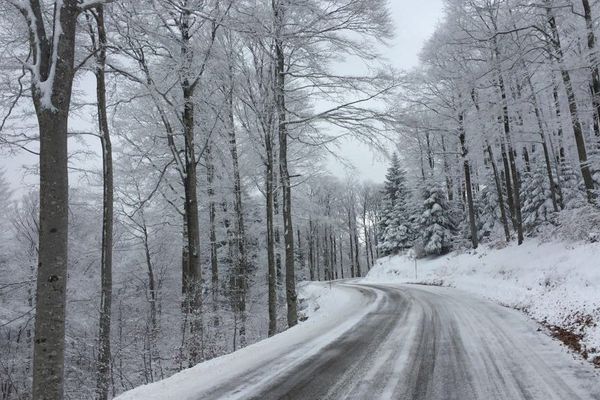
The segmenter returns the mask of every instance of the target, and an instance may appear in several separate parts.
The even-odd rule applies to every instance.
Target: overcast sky
[[[442,0],[389,0],[396,29],[396,36],[392,42],[393,48],[384,51],[389,57],[389,61],[395,68],[406,70],[410,69],[418,64],[418,54],[424,43],[431,35],[442,15]],[[361,179],[379,182],[383,181],[388,162],[382,159],[381,155],[375,154],[365,145],[351,141],[347,141],[341,145],[339,150],[356,168],[351,174]],[[348,174],[346,168],[332,157],[328,167],[338,176],[343,177]]]
[[[390,63],[396,68],[407,70],[417,65],[419,51],[424,43],[430,36],[441,17],[442,7],[442,0],[389,0],[396,29],[396,37],[392,40],[390,49],[382,49],[382,53],[387,55]],[[336,175],[342,178],[349,174],[361,180],[383,181],[388,162],[380,154],[376,154],[365,145],[352,141],[347,141],[340,144],[339,151],[355,168],[350,172],[345,165],[336,161],[332,156],[329,162],[329,169]],[[18,192],[23,191],[25,186],[32,186],[37,184],[38,178],[30,174],[24,174],[24,166],[37,162],[34,156],[26,154],[20,154],[16,157],[8,157],[4,154],[0,154],[0,166],[6,170],[8,178]],[[82,118],[75,117],[71,122],[72,127],[76,125],[81,131],[86,124]],[[348,65],[348,71],[352,71],[352,65]]]

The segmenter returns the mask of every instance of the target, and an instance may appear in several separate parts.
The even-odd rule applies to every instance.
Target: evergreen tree
[[[395,152],[392,156],[391,164],[386,175],[386,180],[384,186],[384,197],[382,213],[379,229],[380,234],[379,247],[384,255],[393,254],[412,246],[413,232],[410,221],[410,214],[407,207],[409,194],[406,187],[406,176],[405,172],[401,167],[398,156]]]
[[[399,189],[405,185],[405,174],[401,167],[399,158],[397,153],[393,152],[391,160],[391,164],[386,174],[386,180],[384,184],[384,193],[386,201],[388,201],[392,209],[395,205],[395,202],[399,195]]]
[[[584,206],[586,201],[581,186],[582,186],[580,177],[572,167],[570,163],[565,161],[560,166],[561,173],[560,178],[560,183],[562,198],[562,204],[564,209],[575,209]]]
[[[425,255],[442,255],[447,253],[451,250],[453,238],[457,232],[456,224],[452,216],[451,207],[446,197],[445,193],[437,183],[431,182],[425,184],[422,190],[423,207],[420,219],[420,238]]]
[[[498,194],[497,190],[494,186],[493,177],[489,177],[486,185],[482,187],[475,198],[475,207],[478,213],[477,218],[477,230],[479,233],[479,240],[491,237],[496,229],[502,229],[502,216],[500,210],[500,204],[498,200]],[[507,213],[508,205],[504,204],[505,213],[506,211]]]
[[[482,188],[478,193],[476,199],[476,208],[478,211],[478,232],[480,240],[491,236],[498,223],[500,223],[501,219],[499,212],[498,197],[496,191],[492,186],[489,185]]]
[[[408,194],[403,183],[401,184],[401,193],[396,200],[395,206],[389,216],[388,225],[383,233],[383,240],[381,246],[382,251],[386,254],[393,254],[411,247],[414,239],[414,230],[411,221],[411,217],[408,208]]]
[[[534,166],[531,172],[524,174],[523,185],[521,195],[522,211],[524,228],[530,232],[544,222],[548,221],[550,215],[553,211],[549,183],[545,172],[541,166]]]

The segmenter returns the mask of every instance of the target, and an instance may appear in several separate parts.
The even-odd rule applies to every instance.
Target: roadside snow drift
[[[600,366],[600,244],[542,243],[533,239],[520,246],[514,245],[501,249],[486,247],[465,253],[453,253],[442,257],[417,260],[403,255],[380,259],[365,279],[366,282],[397,282],[433,284],[456,287],[485,297],[504,305],[522,310],[536,320],[550,327],[553,333],[586,358]]]
[[[299,289],[304,305],[303,315],[310,318],[297,326],[277,335],[230,354],[205,362],[160,381],[133,389],[118,396],[114,400],[196,400],[201,399],[223,383],[235,381],[236,377],[243,375],[247,376],[249,371],[255,374],[252,384],[257,385],[284,372],[269,367],[271,362],[283,357],[284,353],[288,357],[293,353],[296,362],[300,362],[319,352],[323,347],[332,342],[351,328],[379,302],[380,298],[374,299],[342,285],[331,286],[325,283],[302,283]],[[250,393],[255,387],[251,384],[240,388],[233,398],[245,399],[245,393]],[[294,364],[285,367],[292,368]]]

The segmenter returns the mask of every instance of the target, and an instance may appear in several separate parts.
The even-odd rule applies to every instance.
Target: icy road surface
[[[454,289],[438,287],[348,284],[336,284],[334,303],[320,316],[282,334],[227,356],[210,361],[165,380],[127,393],[118,400],[143,399],[205,400],[210,399],[375,399],[438,400],[498,399],[513,400],[528,399],[553,400],[600,399],[600,375],[588,364],[576,358],[557,342],[539,330],[539,326],[519,313]]]

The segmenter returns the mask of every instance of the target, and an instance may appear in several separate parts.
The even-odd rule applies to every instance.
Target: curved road
[[[519,313],[482,300],[453,289],[421,286],[346,285],[377,301],[378,305],[347,332],[315,354],[298,362],[297,355],[290,351],[290,356],[271,361],[266,367],[272,375],[269,379],[256,371],[251,371],[205,394],[201,398],[301,399],[371,399],[442,400],[495,399],[518,400],[522,399],[557,400],[600,399],[600,377],[591,367],[569,354],[556,341],[539,331],[538,326]]]
[[[119,400],[165,400],[254,399],[258,400],[285,399],[320,400],[325,399],[472,400],[579,400],[600,399],[600,374],[592,366],[573,355],[520,312],[503,307],[455,289],[412,285],[375,285],[337,282],[323,301],[323,310],[305,323],[234,353],[206,362],[161,381],[137,388],[118,397]],[[315,283],[311,288],[318,291],[325,288]]]

